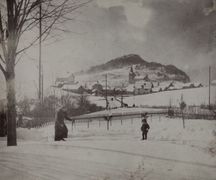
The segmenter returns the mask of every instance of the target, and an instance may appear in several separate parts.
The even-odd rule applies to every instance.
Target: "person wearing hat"
[[[141,128],[142,134],[142,140],[147,140],[147,135],[148,131],[150,128],[149,124],[147,122],[148,115],[149,114],[146,113],[142,114],[142,124]]]
[[[69,118],[66,111],[68,109],[64,106],[62,107],[61,107],[57,113],[57,115],[55,125],[55,141],[61,141],[61,140],[65,141],[64,137],[65,138],[69,137],[68,136],[68,131],[67,127],[64,122],[64,119],[68,120],[73,121],[73,119]]]

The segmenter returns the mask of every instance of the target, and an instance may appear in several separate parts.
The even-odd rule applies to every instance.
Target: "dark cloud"
[[[216,13],[212,13],[208,15],[208,16],[204,14],[204,10],[209,7],[211,7],[211,0],[202,1],[204,0],[192,0],[188,1],[178,0],[173,1],[173,0],[143,0],[143,6],[151,8],[153,11],[152,17],[147,26],[147,31],[149,39],[150,42],[155,40],[155,38],[161,37],[166,38],[170,40],[174,39],[175,41],[178,40],[185,43],[184,44],[188,49],[188,45],[192,50],[204,51],[208,51],[209,42],[213,35],[214,28],[216,28]]]

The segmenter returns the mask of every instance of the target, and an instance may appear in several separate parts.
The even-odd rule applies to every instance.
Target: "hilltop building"
[[[131,66],[129,74],[129,84],[134,84],[135,83],[135,79],[136,75],[134,71],[133,72],[133,67]]]
[[[152,87],[153,89],[154,85],[150,78],[149,80],[148,74],[144,76],[138,75],[133,71],[133,67],[130,68],[129,77],[129,83],[130,89],[131,87],[130,85],[134,84],[133,85],[133,90],[135,95],[142,94],[147,94],[152,92]]]
[[[139,75],[138,75],[133,71],[133,67],[130,68],[129,77],[129,84],[133,84],[139,81],[142,81],[151,82],[151,79],[149,79],[148,75],[143,76]]]

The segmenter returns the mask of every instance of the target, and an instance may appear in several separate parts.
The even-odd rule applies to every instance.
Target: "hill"
[[[148,75],[149,79],[153,81],[167,81],[172,80],[184,82],[189,82],[190,80],[189,76],[183,71],[177,68],[176,66],[172,65],[165,65],[155,62],[149,62],[145,60],[138,55],[134,54],[131,54],[120,57],[111,60],[106,63],[100,65],[94,66],[85,71],[76,74],[77,78],[78,81],[88,83],[99,81],[103,81],[105,80],[104,75],[107,74],[111,86],[114,85],[122,84],[122,83],[126,84],[128,81],[128,75],[131,68],[132,66],[136,76],[140,76],[140,77]]]

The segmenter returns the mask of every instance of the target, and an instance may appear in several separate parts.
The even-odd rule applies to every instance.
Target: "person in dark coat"
[[[62,107],[57,113],[57,115],[55,125],[55,141],[61,141],[61,140],[65,141],[64,137],[65,138],[69,137],[68,136],[68,131],[67,127],[64,122],[65,118],[67,120],[73,121],[73,119],[69,118],[66,111],[66,107]]]
[[[3,109],[0,113],[0,137],[3,137],[7,135],[7,122],[6,113]]]
[[[142,115],[143,119],[142,120],[142,124],[141,128],[142,134],[142,140],[147,140],[147,135],[150,128],[149,124],[147,122],[147,117],[148,117],[147,113],[146,113]]]

